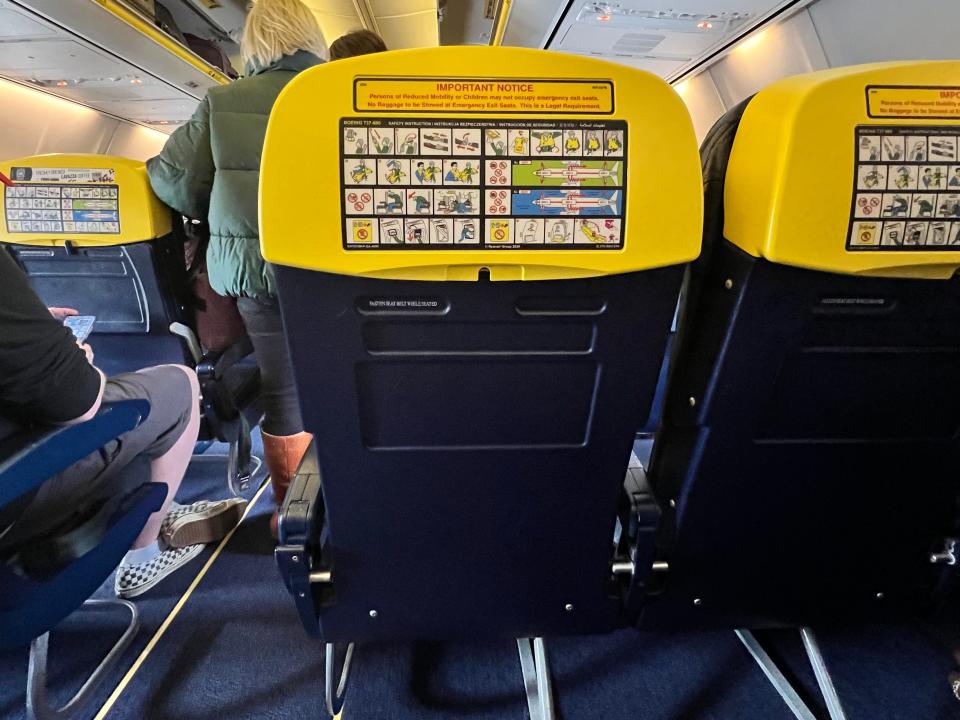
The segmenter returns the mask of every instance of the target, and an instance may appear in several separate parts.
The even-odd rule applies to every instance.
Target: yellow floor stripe
[[[236,531],[256,504],[265,490],[269,487],[270,483],[265,481],[249,503],[239,523],[229,531],[214,551],[200,571],[154,635],[97,714],[93,720],[103,720],[116,702],[178,614]]]

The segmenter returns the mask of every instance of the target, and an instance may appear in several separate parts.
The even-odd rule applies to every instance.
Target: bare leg
[[[161,510],[151,515],[142,531],[134,543],[133,549],[140,549],[157,541],[162,522],[179,487],[192,456],[193,451],[198,435],[200,420],[199,397],[200,393],[198,380],[194,371],[186,367],[176,366],[189,378],[191,392],[191,414],[188,424],[175,444],[165,454],[151,461],[151,481],[167,484],[168,492]]]

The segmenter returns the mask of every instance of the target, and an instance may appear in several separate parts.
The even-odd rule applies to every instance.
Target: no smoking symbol
[[[363,211],[372,198],[369,192],[365,192],[358,196],[357,193],[350,193],[347,197],[349,202],[353,203],[354,210],[359,211]]]
[[[490,213],[494,214],[498,213],[505,214],[507,211],[504,201],[507,196],[507,191],[490,191],[489,196],[491,202]]]

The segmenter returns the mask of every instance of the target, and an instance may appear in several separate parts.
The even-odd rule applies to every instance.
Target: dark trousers
[[[298,399],[278,302],[274,299],[265,300],[249,298],[238,298],[237,306],[254,348],[261,376],[261,393],[264,409],[263,432],[278,436],[293,435],[303,431]]]

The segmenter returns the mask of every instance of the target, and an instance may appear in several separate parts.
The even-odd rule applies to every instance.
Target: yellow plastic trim
[[[960,83],[960,61],[888,63],[840,68],[793,77],[774,83],[750,101],[733,144],[726,180],[725,203],[725,237],[750,254],[777,263],[840,273],[900,277],[951,277],[960,265],[960,249],[848,249],[847,244],[854,196],[856,157],[856,130],[858,126],[956,127],[960,137],[960,104],[945,100],[946,109],[929,106],[930,88],[956,88]],[[872,86],[918,87],[916,103],[903,105],[910,117],[872,117],[868,112],[868,88]],[[909,89],[896,92],[898,101],[911,98]],[[956,162],[930,160],[931,164],[960,165],[960,156]],[[874,115],[880,102],[874,100]]]
[[[0,242],[50,247],[63,245],[68,240],[79,246],[110,246],[145,241],[165,236],[172,230],[172,212],[153,194],[144,162],[120,157],[90,154],[49,154],[20,158],[0,163],[0,169],[8,177],[12,177],[12,167],[113,169],[116,180],[109,183],[75,183],[79,185],[118,185],[119,215],[119,234],[81,233],[57,233],[41,234],[9,231],[7,217],[7,194],[0,185]],[[19,182],[15,185],[42,187],[62,184],[42,182]]]
[[[702,177],[693,126],[682,100],[663,80],[645,72],[589,58],[529,49],[473,46],[407,50],[328,63],[301,73],[282,92],[270,117],[261,164],[260,195],[261,248],[265,258],[274,263],[335,273],[386,278],[476,280],[479,269],[488,267],[492,280],[569,278],[615,274],[688,262],[699,255],[702,229]],[[415,118],[465,120],[476,119],[625,121],[627,125],[624,247],[620,249],[462,249],[452,247],[444,250],[394,249],[347,250],[343,247],[341,213],[340,119],[370,117],[403,119],[415,125]],[[391,77],[519,80],[526,79],[590,79],[614,84],[614,105],[612,114],[541,114],[425,111],[421,113],[357,112],[354,108],[354,78],[381,75],[389,67]]]
[[[210,77],[220,84],[226,84],[230,83],[230,78],[214,67],[210,65],[134,11],[114,0],[94,0],[106,10],[119,18],[182,60]]]
[[[510,15],[512,8],[513,0],[501,0],[498,10],[492,35],[490,45],[495,46],[501,46],[504,38]]]

